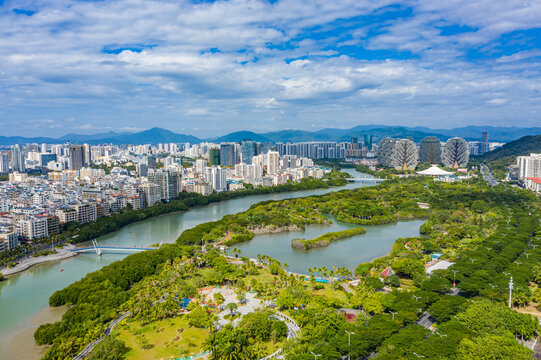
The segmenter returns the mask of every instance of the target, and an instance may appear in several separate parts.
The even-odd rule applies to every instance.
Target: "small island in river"
[[[330,232],[319,236],[312,239],[293,239],[291,242],[291,246],[296,249],[303,250],[308,250],[314,248],[325,247],[329,245],[333,241],[339,240],[357,235],[366,233],[366,229],[361,227],[354,228],[336,232]]]

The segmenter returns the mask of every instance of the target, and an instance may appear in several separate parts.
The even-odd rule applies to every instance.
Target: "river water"
[[[86,274],[127,256],[126,254],[103,254],[101,257],[88,253],[67,259],[35,266],[0,283],[0,353],[3,360],[21,360],[21,354],[17,355],[13,347],[20,347],[21,340],[32,346],[33,338],[21,339],[22,334],[31,334],[31,329],[44,322],[57,320],[43,316],[44,310],[48,310],[48,299],[54,291],[61,289],[85,276]],[[306,272],[307,266],[345,266],[353,270],[356,264],[386,254],[396,238],[417,235],[421,221],[414,221],[401,223],[369,227],[366,234],[339,241],[326,248],[312,250],[308,252],[294,252],[290,246],[290,239],[294,237],[313,237],[325,232],[351,227],[351,225],[337,222],[331,226],[309,226],[305,233],[296,232],[264,235],[258,236],[250,242],[237,246],[242,250],[244,255],[255,256],[260,253],[269,255],[288,263],[292,271]],[[252,205],[261,201],[283,199],[323,194],[333,191],[356,188],[369,184],[356,182],[337,188],[251,196],[221,202],[179,213],[171,213],[126,226],[120,230],[97,239],[100,244],[106,246],[135,246],[146,247],[159,242],[169,243],[175,241],[181,232],[204,222],[219,220],[226,215],[245,211]],[[347,169],[356,178],[370,178],[371,176]],[[271,244],[272,238],[278,242]]]

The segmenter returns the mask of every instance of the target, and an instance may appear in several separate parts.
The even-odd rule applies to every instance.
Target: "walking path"
[[[2,269],[1,272],[3,276],[9,276],[23,271],[35,265],[51,261],[61,260],[78,255],[77,253],[70,251],[74,245],[68,245],[60,249],[56,249],[57,253],[49,255],[43,256],[34,257],[30,257],[21,261],[20,263],[13,267],[9,268]]]

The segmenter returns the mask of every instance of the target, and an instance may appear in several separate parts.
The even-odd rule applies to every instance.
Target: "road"
[[[490,169],[487,165],[483,164],[481,166],[481,172],[485,181],[487,181],[491,186],[495,186],[499,184],[498,183],[494,178],[490,171]]]

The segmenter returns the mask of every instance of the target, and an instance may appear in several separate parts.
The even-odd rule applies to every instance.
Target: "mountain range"
[[[133,133],[119,133],[115,132],[99,133],[89,135],[81,134],[68,134],[58,138],[40,137],[0,136],[0,146],[30,143],[64,143],[69,142],[73,143],[104,144],[152,144],[173,142],[178,143],[184,143],[188,142],[194,144],[204,142],[237,142],[245,139],[249,139],[260,142],[277,142],[326,141],[347,141],[354,137],[362,138],[366,134],[372,134],[374,142],[386,137],[392,137],[399,138],[408,137],[419,143],[425,136],[436,136],[444,141],[455,136],[462,137],[469,141],[480,140],[482,131],[488,131],[490,141],[508,142],[529,135],[536,135],[541,134],[541,127],[520,128],[516,127],[470,126],[451,129],[433,129],[425,127],[410,127],[375,125],[361,125],[348,129],[328,128],[315,131],[297,130],[285,130],[262,133],[256,133],[249,131],[243,131],[233,132],[223,136],[211,138],[199,138],[191,135],[179,134],[162,128],[156,127],[144,131]]]

